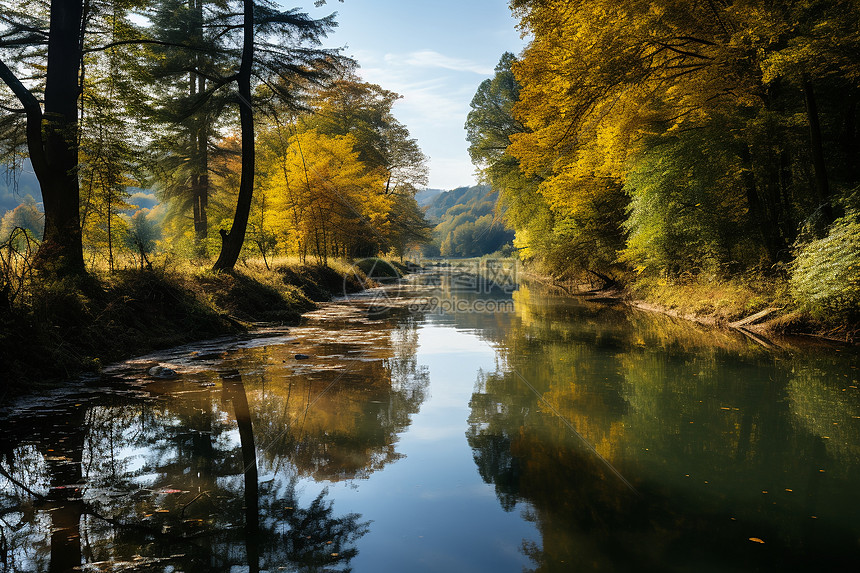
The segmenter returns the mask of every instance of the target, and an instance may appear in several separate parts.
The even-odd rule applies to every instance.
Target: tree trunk
[[[782,150],[780,154],[780,172],[779,181],[780,191],[785,209],[783,221],[783,232],[785,237],[788,242],[793,244],[797,237],[797,227],[794,218],[791,197],[792,176],[791,158],[786,150]]]
[[[6,65],[0,62],[0,77],[20,100],[26,112],[28,152],[42,192],[45,215],[44,239],[37,256],[37,265],[43,269],[58,276],[85,274],[80,215],[80,192],[77,169],[78,101],[80,92],[81,42],[83,19],[83,0],[52,0],[51,5],[46,78],[43,113],[39,102]]]
[[[199,214],[195,222],[195,230],[198,247],[203,255],[207,255],[205,241],[208,235],[208,204],[209,188],[208,165],[208,132],[205,119],[203,119],[197,138],[199,169],[195,201]],[[203,91],[202,83],[204,79],[200,77],[201,85],[201,91]]]
[[[812,155],[816,187],[818,193],[824,224],[828,227],[835,219],[833,208],[830,202],[830,188],[824,158],[822,137],[817,103],[811,81],[806,77],[803,82],[803,88],[806,104],[806,108],[810,132],[811,155]]]
[[[843,128],[841,139],[841,143],[845,159],[844,160],[847,170],[846,174],[848,179],[852,184],[856,184],[860,179],[860,145],[858,145],[858,140],[856,116],[857,107],[856,103],[856,99],[853,95],[848,98],[845,106]]]
[[[44,150],[47,170],[39,177],[45,210],[45,224],[44,241],[39,253],[41,265],[60,274],[81,274],[85,272],[82,249],[82,236],[80,220],[80,194],[77,169],[78,163],[77,151],[79,76],[81,57],[80,33],[82,28],[83,1],[52,0],[51,7],[43,128]]]
[[[744,143],[741,147],[739,155],[743,166],[742,180],[746,195],[751,222],[757,227],[761,234],[763,242],[771,262],[776,262],[781,258],[786,249],[786,245],[777,227],[767,215],[765,208],[761,200],[755,178],[751,154],[748,145]]]
[[[191,143],[194,173],[192,177],[192,184],[193,220],[195,235],[195,249],[198,256],[204,257],[208,256],[206,241],[208,234],[208,202],[209,190],[208,167],[208,119],[204,110],[193,125],[191,136]],[[195,35],[199,36],[201,43],[203,38],[203,0],[189,0],[189,7],[195,11]],[[204,94],[206,87],[206,78],[197,73],[191,71],[190,78],[190,96]],[[196,54],[198,70],[199,69],[201,56]]]
[[[240,185],[236,209],[232,226],[229,232],[221,228],[222,245],[221,252],[218,259],[213,267],[215,271],[229,270],[233,269],[240,253],[245,237],[252,200],[255,164],[255,145],[251,87],[251,75],[254,50],[254,0],[244,0],[244,31],[242,60],[237,80],[238,85],[242,144],[242,161]]]
[[[71,411],[65,425],[57,425],[43,445],[50,489],[45,499],[50,516],[51,543],[49,572],[66,572],[80,569],[83,554],[82,549],[80,524],[85,509],[82,492],[85,484],[83,469],[83,462],[86,433],[85,421],[87,410],[81,406]]]

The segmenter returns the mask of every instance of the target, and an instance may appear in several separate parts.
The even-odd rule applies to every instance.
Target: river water
[[[184,347],[111,366],[103,378],[81,381],[49,395],[25,400],[0,415],[0,571],[308,571],[404,572],[607,571],[856,571],[860,558],[860,399],[857,352],[849,347],[765,347],[742,335],[617,306],[584,302],[517,281],[511,269],[481,269],[480,275],[450,270],[413,275],[409,280],[324,306],[296,327]],[[167,380],[147,375],[155,364],[175,369],[179,377]]]

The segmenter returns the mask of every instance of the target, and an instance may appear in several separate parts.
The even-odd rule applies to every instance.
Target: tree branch
[[[7,85],[22,104],[27,118],[26,133],[30,158],[37,176],[46,173],[47,165],[44,152],[41,128],[43,114],[41,106],[36,98],[21,82],[4,62],[0,59],[0,78]]]
[[[83,53],[89,53],[102,51],[119,46],[128,45],[136,45],[147,44],[180,48],[195,51],[210,53],[214,52],[221,53],[229,53],[229,50],[213,50],[212,47],[197,47],[185,44],[157,40],[145,39],[133,39],[131,40],[124,40],[112,42],[99,47],[84,49]]]

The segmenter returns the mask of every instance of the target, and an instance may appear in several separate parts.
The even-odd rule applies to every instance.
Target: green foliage
[[[623,257],[640,273],[647,270],[650,274],[676,276],[681,273],[718,273],[736,265],[742,254],[738,246],[751,233],[742,214],[736,207],[742,201],[739,161],[732,149],[734,142],[726,130],[710,128],[654,138],[643,145],[640,153],[631,158],[625,179],[625,189],[632,199],[626,224],[629,235]],[[745,260],[748,267],[758,261]],[[724,191],[715,194],[716,188]]]
[[[523,126],[514,118],[513,108],[519,97],[520,86],[510,68],[517,58],[507,51],[501,58],[495,69],[494,78],[482,81],[470,104],[471,109],[466,120],[467,139],[470,143],[469,152],[473,162],[481,169],[490,169],[504,159],[507,146],[511,145],[511,135],[524,131]]]
[[[791,285],[796,299],[816,317],[826,322],[839,322],[844,319],[855,320],[860,319],[860,210],[851,210],[831,226],[826,236],[800,245],[791,269]]]
[[[28,236],[36,240],[41,240],[44,224],[44,215],[38,207],[34,199],[31,195],[27,195],[21,204],[5,213],[0,221],[0,242],[4,242],[8,240],[17,227],[27,232]]]
[[[467,257],[481,256],[499,251],[513,239],[512,233],[505,228],[496,214],[498,197],[486,185],[460,188],[440,194],[428,205],[425,211],[430,221],[438,221],[434,230],[434,243],[425,249],[427,256],[444,256]]]

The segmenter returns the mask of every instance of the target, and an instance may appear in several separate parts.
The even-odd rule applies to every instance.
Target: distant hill
[[[437,196],[445,192],[444,190],[440,189],[434,189],[428,188],[417,192],[415,196],[416,201],[420,207],[425,207],[429,205]]]
[[[428,219],[440,218],[452,207],[459,205],[474,204],[483,200],[489,201],[494,207],[496,200],[495,194],[490,198],[491,190],[490,186],[479,185],[470,187],[461,187],[448,191],[443,191],[428,202],[425,212]]]
[[[24,203],[27,196],[32,196],[41,210],[42,199],[40,185],[27,158],[19,169],[14,171],[0,167],[0,218],[8,211],[15,209],[19,205]],[[130,195],[129,202],[141,208],[153,209],[159,202],[153,191],[129,186],[128,191]],[[129,214],[134,213],[132,209]]]
[[[18,170],[14,171],[0,167],[0,216],[24,202],[25,198],[29,195],[33,197],[37,203],[41,203],[42,199],[40,186],[29,160],[25,160],[23,164]]]
[[[463,187],[437,194],[425,208],[425,217],[436,226],[434,230],[434,241],[425,250],[425,255],[432,256],[472,257],[485,255],[509,249],[513,239],[513,233],[505,228],[496,211],[498,196],[489,186],[481,186]]]

